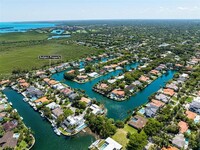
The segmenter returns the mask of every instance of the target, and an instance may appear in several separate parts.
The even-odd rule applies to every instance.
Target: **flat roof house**
[[[137,115],[133,117],[133,119],[132,117],[128,123],[129,125],[137,129],[141,129],[146,125],[147,121],[147,119],[141,116]]]
[[[121,145],[117,142],[111,138],[109,136],[105,141],[104,145],[105,147],[100,150],[121,150],[122,149],[122,145]]]
[[[93,103],[90,107],[90,108],[92,111],[92,113],[96,115],[104,113],[103,112],[103,111],[98,105],[94,104]]]

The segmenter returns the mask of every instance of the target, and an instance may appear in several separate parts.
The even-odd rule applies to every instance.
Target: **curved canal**
[[[121,71],[123,70],[116,70],[114,71],[109,73],[105,75],[88,82],[81,84],[69,80],[65,80],[63,74],[64,76],[65,71],[60,72],[53,75],[52,74],[52,78],[58,81],[60,81],[64,83],[73,88],[84,90],[87,95],[91,98],[93,98],[100,102],[104,104],[108,111],[107,113],[107,117],[115,119],[120,119],[120,120],[124,119],[129,115],[128,112],[147,102],[149,96],[159,90],[160,88],[165,86],[166,82],[173,78],[175,71],[169,71],[165,74],[159,77],[143,90],[135,95],[130,97],[128,100],[120,102],[114,101],[92,90],[92,87],[97,83],[102,80],[106,80],[112,77],[112,76],[116,76],[123,72]],[[138,63],[132,63],[134,64],[127,65],[126,68],[128,70],[132,68],[136,68],[138,65]]]
[[[23,96],[10,88],[6,88],[3,92],[8,97],[8,101],[13,103],[13,107],[17,109],[19,113],[24,119],[24,123],[34,131],[34,135],[36,139],[35,147],[34,145],[33,150],[55,150],[53,149],[62,150],[75,150],[73,149],[82,150],[86,150],[91,143],[95,140],[93,136],[83,133],[77,135],[72,137],[58,136],[54,133],[52,128],[49,122],[42,118],[39,113],[35,112],[29,105],[23,101]],[[169,71],[165,74],[160,77],[153,82],[143,90],[135,95],[130,97],[128,100],[121,102],[114,101],[107,98],[93,91],[92,92],[92,87],[97,83],[102,80],[106,80],[112,77],[112,76],[116,76],[123,72],[121,70],[116,70],[105,75],[88,82],[81,84],[68,80],[64,80],[63,75],[65,71],[52,75],[52,78],[58,81],[60,81],[68,85],[73,88],[84,90],[88,96],[97,100],[104,104],[108,111],[107,116],[110,118],[118,119],[122,119],[126,118],[129,114],[127,112],[132,110],[137,107],[147,102],[150,95],[157,91],[162,87],[165,86],[166,82],[173,78],[175,71]],[[136,68],[139,65],[136,63],[126,66],[126,69]]]
[[[33,130],[35,139],[36,139],[36,143],[32,149],[35,150],[87,150],[89,145],[94,141],[96,141],[94,137],[85,133],[81,133],[75,136],[71,137],[62,136],[58,136],[54,133],[50,123],[40,116],[41,115],[33,110],[29,105],[29,104],[23,101],[23,96],[10,88],[6,88],[3,92],[8,97],[8,101],[13,103],[13,108],[16,108],[21,116],[23,117],[23,120],[27,127],[29,127]]]

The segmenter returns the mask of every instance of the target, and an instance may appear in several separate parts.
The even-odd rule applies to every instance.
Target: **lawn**
[[[125,149],[127,142],[128,144],[129,138],[128,140],[126,136],[129,131],[131,134],[137,132],[137,130],[133,128],[127,124],[126,124],[123,129],[117,129],[117,131],[113,137],[111,137],[123,146],[123,149]]]
[[[11,47],[6,44],[7,49],[3,51],[0,52],[0,78],[9,76],[14,69],[32,70],[34,68],[39,68],[43,66],[44,65],[48,65],[50,61],[44,60],[38,60],[38,56],[41,55],[61,55],[63,61],[75,60],[79,58],[87,57],[90,54],[100,52],[97,49],[73,44],[63,44],[53,40],[52,41],[48,41],[44,43],[40,44],[32,44],[34,45],[29,44],[28,46],[19,46],[17,45],[16,47],[12,46]],[[1,50],[3,46],[0,46]]]
[[[25,141],[21,141],[19,145],[16,149],[17,150],[23,150],[27,149],[27,145],[28,146],[26,142]]]

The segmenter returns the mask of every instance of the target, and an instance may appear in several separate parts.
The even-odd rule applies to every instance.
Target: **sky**
[[[111,19],[200,19],[200,0],[0,0],[0,22],[25,21],[43,21],[66,20],[88,20]]]

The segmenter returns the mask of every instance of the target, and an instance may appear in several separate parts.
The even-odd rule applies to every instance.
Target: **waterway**
[[[54,149],[61,150],[86,150],[91,143],[95,140],[94,137],[85,133],[81,133],[77,135],[72,137],[58,136],[54,133],[50,124],[50,123],[40,116],[40,114],[34,111],[28,104],[23,101],[23,96],[10,88],[6,88],[3,92],[8,97],[8,101],[13,103],[13,107],[17,109],[19,113],[24,119],[24,123],[34,131],[34,135],[36,140],[35,146],[32,148],[35,150],[56,150]],[[165,74],[160,77],[153,82],[143,90],[135,95],[131,97],[127,100],[122,102],[113,101],[93,91],[92,92],[92,88],[95,84],[104,79],[105,80],[111,78],[112,76],[116,76],[123,72],[120,70],[116,70],[105,75],[83,84],[80,84],[72,81],[64,80],[63,75],[65,71],[54,74],[52,78],[58,81],[60,81],[72,87],[73,88],[77,88],[85,91],[88,96],[95,99],[100,102],[104,104],[108,111],[107,117],[115,119],[122,119],[126,118],[129,114],[127,112],[147,102],[150,95],[157,91],[162,87],[165,86],[166,82],[173,78],[175,71],[169,71]],[[126,65],[126,69],[136,68],[138,65],[138,63],[132,63],[134,64]]]
[[[62,136],[58,136],[54,133],[50,123],[40,116],[41,115],[33,110],[27,103],[23,101],[23,96],[10,88],[6,88],[3,92],[8,97],[8,101],[13,103],[13,108],[16,108],[21,116],[23,117],[23,120],[27,127],[29,127],[33,130],[36,141],[35,146],[34,144],[33,150],[87,150],[88,146],[96,139],[94,137],[85,133],[81,133],[75,136],[71,137]]]
[[[143,90],[135,95],[130,97],[130,98],[125,101],[120,102],[114,101],[92,90],[92,87],[97,83],[102,80],[107,80],[113,76],[116,76],[123,72],[121,71],[123,70],[116,70],[114,71],[109,73],[105,75],[88,82],[81,84],[69,80],[65,80],[63,75],[65,71],[60,72],[53,75],[52,74],[52,78],[58,81],[60,81],[64,83],[73,88],[84,90],[87,95],[91,98],[93,98],[100,102],[104,104],[107,110],[107,117],[112,118],[116,120],[120,120],[124,119],[129,115],[128,112],[133,111],[133,109],[147,102],[149,96],[159,90],[160,88],[165,86],[166,82],[173,78],[175,71],[169,71],[165,74],[159,77]],[[132,63],[134,64],[127,65],[126,68],[128,70],[132,68],[136,68],[138,65],[138,63]]]

